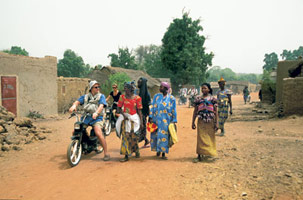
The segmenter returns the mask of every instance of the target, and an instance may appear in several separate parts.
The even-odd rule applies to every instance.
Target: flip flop
[[[110,159],[110,155],[105,155],[103,159],[105,161],[109,161]]]
[[[149,148],[151,146],[149,145],[144,145],[140,148]]]

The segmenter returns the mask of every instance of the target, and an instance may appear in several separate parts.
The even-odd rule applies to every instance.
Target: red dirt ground
[[[250,115],[255,104],[248,104],[244,105],[241,96],[233,96],[234,114],[226,125],[226,136],[217,138],[218,160],[212,163],[193,163],[192,159],[196,156],[196,130],[191,130],[191,121],[193,108],[188,108],[183,105],[178,107],[178,132],[179,142],[171,148],[166,161],[158,158],[148,149],[141,149],[141,158],[131,158],[129,162],[123,163],[118,162],[122,157],[119,153],[120,141],[113,132],[107,139],[111,161],[107,162],[102,161],[103,154],[96,155],[95,153],[85,156],[78,166],[70,168],[66,159],[66,151],[73,126],[74,119],[67,119],[68,115],[62,115],[58,120],[47,120],[37,121],[35,125],[51,128],[53,131],[46,140],[25,145],[21,151],[11,151],[1,155],[0,160],[0,199],[28,199],[32,200],[55,199],[67,200],[74,199],[203,199],[303,199],[303,117],[293,116],[281,119],[236,121],[232,122],[234,118],[246,117]],[[257,102],[257,95],[253,94],[252,100]]]

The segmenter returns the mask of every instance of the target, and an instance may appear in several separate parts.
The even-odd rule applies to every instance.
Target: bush
[[[111,75],[110,75],[108,80],[107,80],[105,84],[101,85],[101,91],[105,96],[106,98],[109,95],[112,90],[112,84],[116,83],[118,85],[118,89],[119,91],[123,91],[124,87],[124,83],[132,80],[131,79],[126,73],[116,73]]]
[[[44,118],[42,114],[41,114],[37,111],[29,111],[29,114],[26,116],[33,119],[41,118],[42,120]]]

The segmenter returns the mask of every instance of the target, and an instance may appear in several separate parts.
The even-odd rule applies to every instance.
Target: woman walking
[[[221,90],[217,91],[218,108],[219,122],[219,127],[218,127],[221,131],[220,136],[224,136],[225,132],[224,126],[225,122],[228,117],[228,109],[230,113],[231,116],[232,114],[232,103],[231,99],[232,91],[228,90],[230,89],[225,89],[225,81],[222,76],[221,78],[218,82],[220,89]]]
[[[125,95],[121,95],[118,104],[118,112],[120,115],[116,123],[116,130],[118,135],[122,135],[120,154],[124,155],[125,157],[119,161],[124,162],[129,161],[129,157],[134,151],[136,154],[136,158],[139,158],[140,156],[138,145],[138,141],[139,129],[143,130],[142,129],[142,115],[141,111],[142,107],[141,97],[134,94],[134,88],[130,82],[124,84]],[[122,110],[123,107],[123,112]]]
[[[166,154],[169,152],[169,137],[168,127],[170,123],[177,123],[176,101],[174,96],[168,93],[170,86],[167,82],[161,82],[160,89],[159,88],[160,93],[156,94],[153,99],[152,106],[149,118],[150,122],[152,122],[156,124],[158,128],[156,132],[151,133],[151,150],[156,152],[158,157],[162,152],[162,159],[167,160]]]
[[[139,137],[139,142],[143,141],[144,140],[145,142],[143,147],[141,148],[147,148],[150,142],[149,141],[146,136],[146,118],[148,117],[150,110],[149,111],[149,106],[151,102],[151,98],[149,93],[148,90],[147,83],[147,79],[143,77],[141,77],[137,82],[137,83],[139,90],[139,96],[141,97],[142,101],[142,107],[143,105],[142,112],[142,116],[143,128]]]
[[[216,157],[217,155],[216,146],[215,133],[217,129],[218,123],[217,100],[212,95],[212,91],[211,86],[207,83],[201,84],[202,96],[198,96],[195,101],[195,108],[193,113],[192,124],[192,129],[196,129],[195,120],[198,115],[197,132],[197,143],[196,152],[199,156],[192,161],[196,163],[200,161],[206,160],[211,157]]]

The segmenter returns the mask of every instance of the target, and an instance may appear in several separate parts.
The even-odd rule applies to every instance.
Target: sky
[[[142,0],[25,0],[0,0],[0,50],[9,49],[13,46],[19,46],[27,50],[30,56],[36,57],[55,56],[58,60],[63,58],[63,54],[66,49],[70,49],[83,58],[84,62],[93,66],[98,64],[105,65],[110,65],[109,53],[118,53],[119,48],[135,49],[141,45],[161,45],[163,37],[173,19],[181,18],[183,12],[189,12],[189,16],[195,20],[200,18],[203,30],[200,34],[207,37],[205,44],[207,53],[214,52],[213,66],[227,67],[238,73],[262,73],[264,54],[274,52],[280,55],[284,49],[293,51],[303,45],[303,0],[154,0],[150,1]]]

